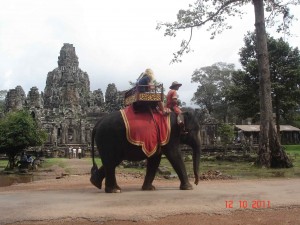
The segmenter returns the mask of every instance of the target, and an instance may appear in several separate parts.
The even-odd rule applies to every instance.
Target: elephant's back
[[[108,114],[101,118],[99,122],[95,127],[95,135],[96,137],[107,138],[113,136],[126,134],[125,129],[125,125],[122,118],[120,111],[115,111],[115,112]]]

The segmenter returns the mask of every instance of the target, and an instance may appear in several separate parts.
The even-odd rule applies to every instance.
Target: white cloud
[[[29,0],[10,0],[0,2],[0,75],[3,82],[0,83],[0,89],[9,89],[21,84],[26,93],[33,86],[37,86],[40,91],[44,91],[47,73],[57,67],[57,58],[63,43],[70,43],[75,46],[80,68],[89,74],[92,90],[101,88],[104,93],[109,83],[115,83],[119,90],[123,90],[129,87],[128,81],[134,81],[145,68],[151,67],[156,74],[156,79],[164,84],[167,89],[172,81],[176,80],[183,83],[180,93],[181,99],[189,104],[198,85],[190,83],[191,75],[196,68],[207,66],[220,61],[238,64],[238,51],[243,45],[243,37],[247,31],[254,29],[253,9],[251,5],[247,8],[248,13],[243,20],[233,21],[233,29],[225,31],[214,40],[209,40],[209,33],[203,28],[194,31],[192,43],[193,52],[183,58],[183,63],[169,65],[173,53],[178,49],[181,39],[188,38],[189,33],[179,33],[177,38],[164,37],[163,32],[155,29],[158,21],[175,21],[177,12],[181,8],[185,8],[193,1],[179,0],[154,0],[150,1],[130,0],[125,1],[121,0],[104,1],[94,0],[53,0],[49,1]],[[289,38],[293,46],[299,46],[299,37]],[[299,22],[295,22],[292,32],[298,32]],[[294,13],[299,15],[299,10]]]
[[[9,71],[5,71],[4,74],[2,81],[2,85],[4,88],[2,89],[7,90],[11,88],[11,82],[12,72],[13,74],[12,70],[7,70]]]

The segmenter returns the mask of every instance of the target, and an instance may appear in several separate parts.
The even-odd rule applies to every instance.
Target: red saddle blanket
[[[149,157],[153,155],[157,151],[159,144],[162,146],[167,144],[169,141],[171,128],[170,127],[170,115],[164,116],[157,112],[153,111],[153,113],[149,112],[143,112],[135,113],[132,105],[120,110],[126,127],[126,132],[127,140],[132,144],[142,147],[143,152]]]

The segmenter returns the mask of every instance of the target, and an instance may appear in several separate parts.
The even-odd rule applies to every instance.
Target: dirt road
[[[149,192],[141,191],[142,179],[126,175],[118,174],[118,182],[123,192],[119,194],[107,194],[89,184],[89,175],[72,176],[59,179],[45,180],[27,184],[14,185],[10,187],[0,188],[0,224],[13,224],[23,225],[32,224],[36,225],[59,224],[65,225],[74,224],[124,224],[164,224],[201,224],[205,225],[212,224],[300,224],[300,179],[253,180],[243,181],[238,180],[218,181],[208,181],[202,182],[191,191],[178,191],[179,180],[167,180],[159,179],[155,180],[157,191]]]

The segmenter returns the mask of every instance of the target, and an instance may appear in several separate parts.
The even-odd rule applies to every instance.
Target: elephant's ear
[[[184,118],[184,122],[187,129],[193,130],[194,129],[198,129],[199,127],[199,122],[197,118],[194,113],[190,111],[187,111],[183,113]]]
[[[188,121],[188,117],[187,113],[189,112],[184,112],[182,113],[184,120],[184,124],[187,125]]]
[[[185,124],[188,124],[192,119],[192,113],[188,111],[184,111],[186,112],[183,112],[184,120]]]

